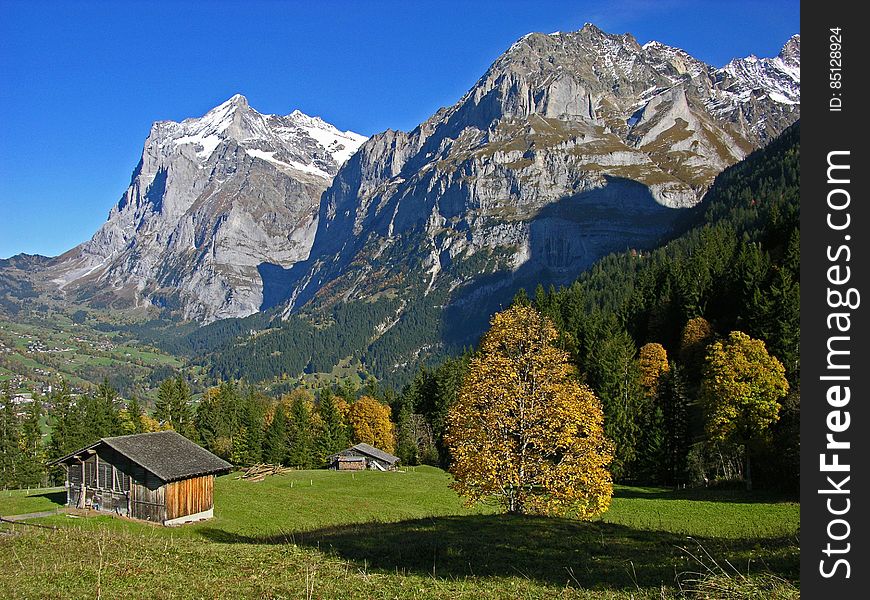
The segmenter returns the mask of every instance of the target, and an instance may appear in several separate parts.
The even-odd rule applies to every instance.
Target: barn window
[[[94,461],[88,461],[84,463],[85,469],[85,485],[88,487],[97,487],[96,478],[96,467]]]
[[[96,487],[103,489],[107,489],[111,490],[113,487],[113,480],[112,465],[102,461],[99,464],[99,474],[98,472],[99,479]]]
[[[73,464],[69,466],[69,479],[70,483],[75,484],[81,484],[82,480],[82,469],[80,464]]]
[[[130,477],[125,473],[121,470],[116,468],[114,471],[113,491],[118,492],[128,492],[130,489]]]

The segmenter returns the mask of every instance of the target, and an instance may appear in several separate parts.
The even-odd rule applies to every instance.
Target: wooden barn
[[[359,443],[352,447],[333,455],[328,458],[328,468],[336,470],[353,470],[372,469],[384,471],[395,470],[399,463],[399,458],[382,450],[365,443]]]
[[[104,438],[93,444],[50,463],[63,466],[67,473],[67,506],[105,511],[171,526],[211,518],[213,514],[213,492],[215,475],[228,472],[233,466],[174,431],[155,432]]]

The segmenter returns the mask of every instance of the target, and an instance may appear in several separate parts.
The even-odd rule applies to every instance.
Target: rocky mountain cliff
[[[612,35],[588,24],[577,32],[527,35],[512,45],[456,104],[440,110],[410,132],[388,130],[367,140],[296,112],[286,116],[260,115],[238,95],[199,119],[154,124],[129,189],[92,240],[55,259],[4,266],[12,281],[36,281],[39,288],[59,290],[69,300],[116,306],[161,306],[174,314],[204,322],[274,309],[284,321],[256,317],[223,328],[221,323],[201,329],[191,347],[224,376],[266,377],[329,369],[339,361],[357,360],[378,377],[387,377],[449,347],[474,342],[492,311],[508,303],[517,288],[570,282],[602,256],[618,250],[652,248],[671,236],[685,209],[696,205],[719,172],[776,137],[800,115],[800,37],[790,39],[776,58],[737,58],[721,69],[705,64],[682,50],[654,41],[641,46],[630,34]],[[251,328],[268,327],[250,337]]]
[[[409,306],[432,294],[432,303],[449,308],[471,306],[482,314],[499,307],[519,285],[568,282],[599,258],[613,251],[654,246],[667,235],[682,208],[696,205],[718,172],[769,141],[800,116],[799,36],[791,38],[776,59],[740,58],[717,70],[678,49],[654,41],[642,46],[629,34],[612,36],[589,24],[574,33],[528,34],[510,47],[454,106],[442,109],[411,132],[389,131],[371,137],[338,173],[321,201],[317,232],[309,259],[267,280],[271,298],[286,301],[285,316],[301,309],[385,297],[400,299],[396,315],[378,327],[377,336],[402,324]],[[463,320],[445,318],[447,328]]]
[[[259,310],[263,302],[262,272],[289,267],[307,257],[316,229],[319,198],[339,169],[366,138],[351,132],[342,132],[318,118],[295,111],[285,116],[259,114],[238,94],[199,118],[154,123],[128,189],[93,238],[43,266],[36,272],[43,285],[60,291],[69,300],[116,307],[157,305],[186,318],[207,322],[217,319],[249,315]]]

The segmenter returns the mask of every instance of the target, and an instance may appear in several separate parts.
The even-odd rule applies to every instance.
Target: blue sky
[[[199,116],[235,93],[242,93],[259,112],[287,114],[296,108],[344,128],[368,135],[390,128],[408,130],[443,106],[453,104],[516,39],[529,32],[571,31],[590,21],[610,33],[631,32],[642,43],[654,39],[680,47],[710,64],[721,66],[737,55],[775,56],[789,36],[799,31],[799,1],[534,1],[470,2],[388,1],[182,1],[24,2],[0,0],[0,259],[21,252],[56,255],[91,237],[128,185],[152,121]]]

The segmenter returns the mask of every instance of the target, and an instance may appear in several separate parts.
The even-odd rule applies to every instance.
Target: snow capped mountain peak
[[[181,152],[198,163],[199,168],[204,168],[218,148],[225,144],[241,146],[247,155],[257,160],[263,160],[282,171],[329,180],[343,163],[350,157],[367,138],[350,131],[342,132],[319,117],[312,117],[296,109],[286,116],[261,114],[250,106],[245,96],[238,93],[199,117],[186,119],[181,122],[164,121],[156,124],[151,137],[164,152]]]
[[[327,124],[320,117],[316,116],[311,116],[303,112],[298,109],[294,109],[287,117],[295,120],[301,122],[315,124]]]
[[[214,113],[221,114],[227,114],[239,109],[245,109],[250,107],[247,98],[241,94],[234,94],[234,95],[208,111],[206,115]]]
[[[786,43],[781,50],[777,58],[781,60],[783,64],[789,67],[798,69],[798,74],[799,76],[800,58],[800,35],[795,33]]]
[[[736,94],[740,97],[748,97],[753,94],[767,94],[770,99],[780,104],[793,105],[800,103],[800,37],[796,34],[788,40],[778,56],[773,58],[760,58],[754,55],[743,58],[734,59],[718,71],[725,80],[732,80],[730,85],[724,90]]]
[[[177,310],[185,317],[206,321],[256,312],[264,301],[263,277],[257,268],[264,264],[288,267],[307,257],[316,225],[320,197],[342,165],[367,138],[352,132],[342,132],[318,117],[311,117],[297,110],[287,115],[264,115],[252,108],[244,96],[238,93],[198,117],[153,123],[130,186],[92,239],[73,250],[57,266],[50,280],[61,290],[75,290],[84,297],[105,292],[121,303],[148,303]]]
[[[224,104],[232,103],[232,104],[248,106],[248,100],[244,95],[237,93],[227,100]]]

